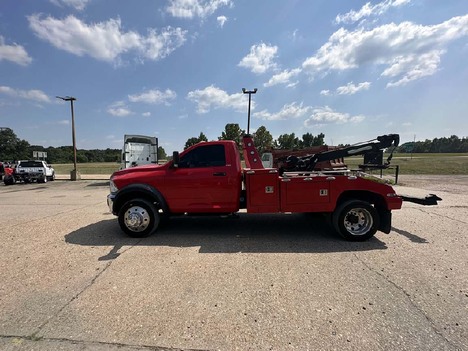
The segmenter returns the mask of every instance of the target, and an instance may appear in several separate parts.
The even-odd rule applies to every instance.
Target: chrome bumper
[[[115,214],[113,210],[113,206],[115,195],[113,194],[109,194],[107,197],[107,204],[109,208],[109,211],[114,214]]]

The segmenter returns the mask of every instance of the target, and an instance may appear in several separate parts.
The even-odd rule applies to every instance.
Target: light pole
[[[256,93],[257,92],[257,88],[256,88],[252,91],[248,91],[244,88],[242,88],[242,92],[245,94],[249,94],[248,112],[248,119],[247,134],[249,135],[250,123],[250,119],[251,101],[251,95]]]
[[[74,161],[74,168],[71,172],[70,174],[70,178],[73,182],[74,181],[81,178],[77,170],[77,158],[76,141],[75,134],[74,113],[74,108],[73,103],[76,99],[76,98],[69,96],[64,97],[56,96],[56,98],[66,101],[70,101],[71,105],[72,127],[72,139],[73,143]]]

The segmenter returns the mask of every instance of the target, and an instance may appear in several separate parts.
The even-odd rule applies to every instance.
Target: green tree
[[[275,140],[275,147],[281,149],[296,149],[300,148],[300,144],[299,139],[295,136],[295,132],[290,134],[283,134],[279,136],[277,140]]]
[[[207,137],[205,136],[203,132],[200,132],[200,133],[199,137],[193,137],[188,139],[185,144],[184,149],[186,149],[193,145],[194,145],[202,141],[208,141]]]
[[[261,154],[272,147],[273,143],[273,138],[269,131],[267,130],[265,126],[260,126],[253,135],[255,146],[260,154]]]
[[[163,160],[167,158],[167,156],[166,152],[162,146],[159,146],[158,149],[157,154],[158,152],[158,160]]]
[[[242,135],[246,133],[245,132],[244,130],[240,129],[239,124],[226,124],[225,129],[224,133],[223,131],[221,137],[218,138],[218,140],[231,140],[235,141],[239,148],[241,144]]]
[[[302,136],[302,141],[300,141],[300,146],[301,148],[305,148],[315,146],[319,146],[324,145],[324,141],[325,135],[321,133],[314,137],[311,133],[307,133]]]
[[[28,159],[32,158],[32,154],[29,149],[30,145],[27,141],[19,139],[11,128],[0,128],[0,161],[12,161],[24,159]]]

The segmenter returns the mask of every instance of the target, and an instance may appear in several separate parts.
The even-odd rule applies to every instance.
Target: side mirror
[[[173,167],[178,168],[179,166],[180,158],[179,153],[178,151],[174,151],[173,154]]]

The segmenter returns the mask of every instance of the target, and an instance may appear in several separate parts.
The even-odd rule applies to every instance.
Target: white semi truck
[[[124,169],[137,166],[151,164],[158,164],[158,138],[150,136],[136,135],[124,135],[124,143],[122,151],[122,156],[121,169]]]

